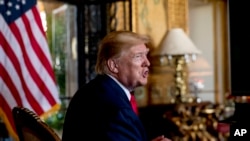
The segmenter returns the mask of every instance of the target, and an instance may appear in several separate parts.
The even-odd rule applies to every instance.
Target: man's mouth
[[[147,69],[145,72],[144,70],[143,76],[144,78],[148,77],[149,71]]]

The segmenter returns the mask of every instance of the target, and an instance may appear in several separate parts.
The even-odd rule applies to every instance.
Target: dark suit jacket
[[[146,141],[146,137],[144,129],[142,124],[138,116],[134,113],[132,109],[129,101],[125,93],[119,85],[112,79],[106,75],[99,75],[87,84],[80,88],[73,97],[70,103],[66,113],[63,130],[62,141],[69,141],[88,140],[99,141],[97,140],[106,141]]]

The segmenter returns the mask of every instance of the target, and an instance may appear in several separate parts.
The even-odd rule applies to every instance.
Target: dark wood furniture
[[[50,127],[33,112],[30,110],[26,108],[17,106],[18,107],[14,107],[12,111],[13,116],[15,125],[20,141],[61,141],[60,137],[57,134],[54,130]]]

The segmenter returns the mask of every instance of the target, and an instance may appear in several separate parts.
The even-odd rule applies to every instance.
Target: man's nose
[[[145,56],[145,60],[144,62],[145,66],[148,66],[146,67],[150,66],[150,62],[148,58],[146,57]]]

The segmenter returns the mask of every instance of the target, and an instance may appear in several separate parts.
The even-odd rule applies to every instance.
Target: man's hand
[[[171,140],[165,137],[163,136],[165,135],[160,135],[162,136],[159,136],[153,139],[152,141],[171,141]]]

